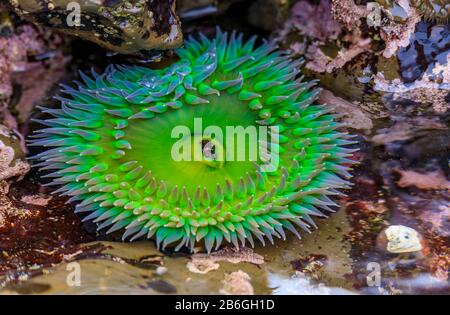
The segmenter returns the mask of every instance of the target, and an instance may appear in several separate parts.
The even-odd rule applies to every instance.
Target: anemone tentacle
[[[30,145],[49,148],[33,157],[39,162],[35,165],[48,173],[44,176],[52,179],[51,185],[60,186],[55,192],[69,197],[70,202],[76,202],[75,212],[88,214],[83,220],[92,220],[109,233],[123,229],[123,238],[132,241],[142,237],[155,238],[159,248],[175,243],[177,250],[184,246],[192,248],[202,240],[208,252],[226,242],[239,246],[254,245],[254,239],[273,242],[273,237],[285,238],[285,229],[300,237],[297,228],[307,231],[316,226],[312,217],[323,217],[337,206],[332,198],[350,187],[349,172],[353,161],[349,158],[355,150],[348,147],[353,142],[327,106],[315,103],[320,89],[314,87],[317,82],[303,82],[300,72],[301,61],[291,59],[272,43],[266,42],[255,48],[255,37],[244,42],[242,34],[218,32],[213,40],[202,35],[197,39],[191,37],[177,52],[179,60],[164,69],[154,70],[137,66],[109,66],[103,74],[80,75],[83,82],[76,82],[77,87],[63,86],[64,97],[58,97],[62,107],[55,109],[41,108],[53,118],[38,121],[46,127],[38,130]],[[175,142],[172,133],[175,126],[185,125],[192,128],[194,119],[201,117],[205,125],[216,125],[225,130],[228,125],[278,127],[277,140],[272,137],[266,141],[279,150],[279,167],[271,172],[262,169],[263,160],[226,162],[219,165],[194,161],[175,161],[170,154]]]

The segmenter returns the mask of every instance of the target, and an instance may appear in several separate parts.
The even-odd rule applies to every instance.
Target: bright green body
[[[42,122],[49,127],[41,130],[34,144],[53,148],[37,156],[43,169],[52,170],[53,184],[62,186],[58,191],[76,201],[76,212],[92,212],[85,219],[93,219],[102,228],[109,227],[108,232],[124,229],[123,238],[155,237],[159,247],[178,242],[177,249],[203,240],[207,251],[219,246],[225,240],[238,246],[248,241],[252,245],[255,237],[264,243],[264,236],[272,241],[273,236],[285,238],[285,228],[298,235],[295,226],[307,229],[312,224],[311,215],[322,215],[319,209],[330,211],[335,204],[329,197],[339,194],[338,189],[348,188],[348,168],[352,161],[346,158],[353,152],[343,146],[351,143],[349,136],[337,130],[342,126],[333,120],[328,108],[314,103],[319,90],[310,90],[314,83],[301,81],[298,74],[301,62],[292,61],[268,42],[254,50],[253,39],[243,44],[241,36],[229,35],[219,32],[215,39],[190,40],[177,52],[180,60],[165,69],[155,70],[138,67],[109,67],[103,75],[94,75],[92,79],[85,76],[76,90],[67,86],[65,91],[70,97],[62,100],[62,109],[43,109],[55,117]],[[217,164],[198,161],[175,161],[170,154],[177,139],[170,136],[174,126],[184,125],[193,130],[194,118],[201,118],[204,126],[215,125],[225,130],[227,126],[278,126],[280,133],[279,140],[269,143],[279,148],[280,156],[279,166],[275,171],[265,172],[261,169],[261,161],[227,161]]]

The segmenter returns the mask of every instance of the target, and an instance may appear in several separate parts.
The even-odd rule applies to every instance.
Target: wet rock
[[[386,93],[384,99],[385,106],[388,108],[407,107],[405,113],[406,114],[411,111],[418,113],[428,113],[438,115],[444,115],[450,111],[450,104],[446,99],[450,90],[439,88],[433,83],[418,84],[417,80],[412,87],[405,87],[405,85],[398,80],[388,82],[380,75],[375,76],[375,82],[379,87],[384,86],[383,91],[392,91]]]
[[[399,101],[408,102],[430,107],[435,114],[444,114],[450,110],[449,101],[446,99],[450,90],[450,25],[434,25],[430,23],[421,22],[417,24],[415,31],[411,36],[407,45],[400,49],[397,56],[399,76],[395,78],[386,78],[386,71],[380,71],[373,76],[374,82],[374,89],[385,94],[388,105]]]
[[[360,130],[371,130],[373,127],[373,123],[369,115],[357,105],[353,103],[336,96],[331,92],[327,90],[323,90],[319,96],[319,102],[333,107],[336,113],[342,116],[341,120],[345,123],[347,127]]]
[[[389,192],[386,202],[390,210],[390,224],[412,227],[418,233],[422,250],[400,254],[393,254],[387,251],[387,237],[382,233],[378,240],[378,248],[389,257],[385,273],[391,281],[399,284],[403,293],[412,292],[440,292],[447,287],[436,284],[436,279],[447,279],[450,267],[450,263],[448,259],[450,252],[450,243],[447,205],[450,201],[450,197],[447,183],[449,174],[448,167],[449,151],[447,147],[448,141],[448,123],[445,116],[427,115],[407,110],[413,107],[408,102],[407,107],[401,106],[392,109],[391,116],[393,123],[390,128],[380,129],[373,139],[377,144],[383,145],[384,152],[378,156],[384,160],[379,166],[379,172],[383,178],[384,186]]]
[[[398,49],[409,45],[410,39],[414,33],[416,25],[422,19],[413,6],[411,6],[408,0],[397,0],[398,5],[404,12],[404,17],[401,22],[398,22],[395,15],[389,10],[384,10],[384,14],[386,14],[387,18],[381,20],[381,26],[380,24],[381,32],[380,31],[381,38],[386,42],[386,46],[382,53],[385,58],[389,58],[396,55]]]
[[[304,68],[320,73],[331,71],[335,68],[332,64],[339,50],[337,47],[329,47],[326,52],[320,47],[328,43],[332,45],[332,41],[336,40],[342,32],[342,28],[336,20],[334,20],[331,14],[331,6],[329,0],[323,0],[317,5],[313,5],[306,1],[299,1],[294,4],[291,10],[289,19],[285,23],[281,29],[276,32],[274,37],[277,42],[290,49],[297,55],[305,55],[307,61]],[[343,58],[345,54],[341,53],[339,57]]]
[[[444,114],[449,110],[448,96],[450,88],[447,81],[450,74],[449,58],[450,54],[448,25],[438,25],[427,22],[421,22],[421,17],[413,6],[406,0],[395,1],[395,8],[372,2],[363,2],[350,0],[340,1],[321,1],[316,5],[300,0],[292,7],[290,17],[281,29],[275,33],[274,37],[282,46],[291,50],[294,55],[306,58],[305,71],[307,76],[320,79],[321,84],[337,96],[353,102],[375,117],[386,117],[390,114],[385,108],[398,101],[430,107],[433,113]]]
[[[420,189],[427,190],[446,190],[450,192],[450,181],[445,177],[443,173],[439,171],[435,171],[427,173],[420,173],[415,171],[409,170],[395,170],[400,174],[401,178],[397,183],[398,186],[403,188],[406,187],[414,186]]]
[[[41,272],[41,268],[80,257],[85,252],[80,244],[93,239],[83,231],[79,218],[73,212],[72,208],[62,199],[54,199],[39,191],[36,185],[25,180],[17,184],[8,185],[5,181],[1,181],[0,198],[0,232],[2,236],[0,240],[0,247],[2,251],[0,255],[0,276],[7,274],[10,279],[16,279],[16,277],[26,277]],[[24,196],[31,196],[23,199],[25,200],[40,198],[47,199],[45,205],[40,205],[35,202],[29,203],[22,201]],[[22,276],[17,272],[23,272]]]
[[[3,125],[0,125],[0,182],[14,177],[20,178],[27,174],[30,169],[30,165],[25,161],[25,154],[22,150],[20,140],[17,135]]]
[[[429,273],[432,277],[441,281],[445,281],[448,277],[450,269],[450,240],[448,216],[448,212],[446,208],[450,201],[450,197],[448,193],[444,193],[420,190],[412,194],[398,194],[391,202],[393,209],[397,215],[397,221],[412,227],[421,235],[421,242],[423,249],[419,254],[411,253],[414,264],[414,268]],[[440,290],[440,287],[436,285],[434,290]],[[429,286],[427,290],[432,290],[434,286]]]
[[[291,0],[258,0],[253,2],[249,9],[249,22],[253,25],[257,27],[261,28],[265,30],[273,30],[281,26],[288,16],[290,4]]]
[[[362,20],[367,27],[375,30],[377,32],[372,37],[376,40],[379,38],[383,40],[385,45],[381,53],[385,59],[396,55],[399,48],[405,47],[409,44],[409,40],[415,29],[416,24],[422,19],[414,6],[412,6],[409,0],[402,0],[388,1],[382,0],[374,2],[368,2],[365,6],[361,5],[356,5],[354,0],[349,0],[339,1],[332,1],[332,10],[334,17],[344,25],[347,29],[352,30],[359,28],[363,25]]]
[[[66,281],[67,275],[74,269],[69,270],[70,263],[64,263],[46,268],[38,274],[31,275],[25,280],[30,283],[43,283],[51,285],[51,289],[44,294],[170,294],[174,293],[195,295],[220,294],[220,290],[224,288],[223,282],[227,274],[240,270],[251,276],[251,283],[256,294],[265,294],[269,292],[266,286],[266,272],[264,268],[249,264],[241,264],[238,269],[233,265],[228,264],[219,270],[205,275],[192,273],[185,268],[189,258],[185,256],[168,254],[164,255],[164,267],[168,270],[160,275],[156,270],[141,268],[129,263],[144,256],[151,256],[160,254],[154,242],[146,241],[128,243],[116,242],[97,242],[84,245],[80,250],[80,254],[71,256],[79,264],[81,272],[80,286],[67,286]],[[101,246],[104,250],[95,253],[84,248],[91,246]],[[12,290],[1,289],[3,277],[0,275],[0,293],[10,293]]]
[[[380,198],[379,200],[356,200],[346,204],[346,210],[349,216],[352,227],[352,231],[346,235],[346,239],[350,241],[352,245],[352,252],[354,257],[365,258],[369,257],[371,252],[375,247],[378,233],[388,224],[386,220],[388,216],[389,212],[384,200]],[[370,196],[371,199],[378,197],[379,196]]]
[[[340,2],[333,3],[328,0],[322,0],[315,4],[302,0],[295,3],[292,7],[289,18],[282,27],[274,33],[274,39],[283,47],[290,50],[295,56],[305,57],[305,73],[309,76],[320,79],[322,85],[338,96],[345,96],[347,100],[361,100],[367,89],[368,84],[362,78],[367,77],[373,57],[371,53],[373,49],[372,39],[365,34],[358,27],[359,23],[355,24],[349,29],[339,23],[339,19],[335,18],[333,6]]]
[[[13,28],[13,32],[7,36],[0,38],[0,117],[9,128],[16,129],[28,119],[33,107],[45,99],[49,90],[66,74],[66,66],[71,58],[61,50],[65,45],[62,38],[49,31],[46,32],[42,29],[26,23]]]
[[[450,238],[450,203],[448,199],[442,198],[436,198],[436,200],[430,201],[427,206],[424,206],[417,214],[418,219],[424,223],[429,229],[433,234],[446,238]]]
[[[348,29],[350,30],[361,25],[361,18],[368,16],[368,11],[366,7],[362,5],[358,5],[352,0],[331,0],[332,5],[331,10],[334,18],[338,21]]]
[[[368,51],[355,56],[340,68],[334,68],[331,73],[325,72],[316,72],[313,67],[305,72],[309,75],[320,80],[322,86],[331,91],[337,96],[349,101],[365,110],[365,112],[370,113],[372,118],[382,117],[386,117],[388,114],[384,104],[380,102],[381,94],[374,90],[372,80],[373,72],[372,68],[377,59]]]
[[[450,13],[450,3],[446,0],[410,0],[410,4],[418,11],[418,13],[422,15],[425,20],[430,20],[435,22],[442,23],[448,22],[448,20]],[[390,5],[392,9],[396,9],[395,8],[396,1],[388,0],[378,0],[378,2],[386,3],[386,4]]]
[[[341,68],[359,55],[370,50],[371,42],[371,38],[363,38],[362,34],[356,26],[358,23],[353,25],[351,29],[345,30],[335,17],[332,3],[327,0],[321,0],[317,6],[311,5],[304,1],[300,1],[291,9],[297,21],[296,25],[298,29],[302,28],[302,23],[307,25],[306,31],[300,31],[300,34],[306,35],[312,43],[306,50],[306,58],[310,61],[306,64],[306,68],[318,73],[330,73]],[[339,40],[345,42],[340,44]]]
[[[300,34],[308,37],[312,39],[320,40],[322,42],[337,39],[342,32],[342,28],[338,22],[333,17],[331,11],[331,6],[330,1],[324,0],[321,1],[316,5],[311,4],[307,1],[301,1],[296,2],[291,8],[290,17],[286,22],[286,23],[277,35],[284,37],[290,32],[294,30]]]
[[[171,49],[181,45],[182,37],[180,22],[175,12],[175,0],[160,1],[150,0],[123,0],[115,1],[103,0],[83,2],[74,7],[69,5],[74,1],[67,0],[39,1],[35,0],[8,0],[17,14],[24,18],[67,34],[80,37],[94,42],[108,49],[123,53],[136,53],[141,50],[164,49]],[[80,13],[79,20],[77,20],[76,13]]]
[[[450,251],[446,250],[448,251],[441,254],[436,254],[432,255],[431,259],[428,260],[428,266],[432,275],[439,281],[443,282],[444,283],[448,283],[448,281],[450,274]],[[448,289],[448,285],[444,286],[444,290]]]
[[[398,55],[399,59],[401,75],[405,83],[411,83],[422,78],[425,72],[436,82],[450,83],[450,78],[449,69],[445,66],[448,62],[448,52],[450,48],[450,25],[434,25],[426,22],[422,22],[417,25],[416,32],[412,35],[408,45],[400,50]],[[439,63],[440,69],[438,68],[433,71],[434,68],[438,67]],[[447,68],[447,73],[444,72]]]
[[[375,145],[382,145],[385,153],[390,160],[385,162],[383,167],[391,178],[393,172],[398,173],[398,170],[411,170],[415,172],[406,174],[413,175],[416,173],[427,174],[427,173],[442,172],[447,177],[450,173],[448,162],[450,151],[449,145],[450,135],[447,122],[448,118],[437,116],[433,116],[417,113],[417,107],[407,103],[407,106],[400,106],[391,110],[391,118],[393,122],[389,128],[380,128],[372,139]],[[445,181],[441,180],[444,186]],[[427,178],[422,176],[422,180]],[[388,180],[393,183],[392,179]]]
[[[390,108],[391,114],[391,125],[385,128],[381,127],[377,130],[377,134],[373,136],[372,141],[377,145],[383,145],[387,146],[389,151],[389,145],[396,141],[413,140],[418,137],[422,137],[427,136],[428,133],[434,133],[436,132],[445,134],[449,127],[447,123],[447,119],[443,117],[428,115],[422,115],[410,108],[410,104],[398,104],[397,107]],[[445,146],[441,148],[445,150]],[[433,134],[435,137],[437,134]]]
[[[8,11],[5,4],[1,3],[0,4],[0,37],[6,37],[11,36],[12,33],[14,28]]]

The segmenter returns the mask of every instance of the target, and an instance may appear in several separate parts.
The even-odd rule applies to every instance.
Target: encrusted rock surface
[[[25,154],[22,150],[20,140],[17,135],[5,126],[0,124],[0,182],[11,178],[16,177],[20,178],[24,176],[30,169],[30,165],[26,162],[25,158]]]
[[[26,19],[70,35],[77,36],[94,42],[108,49],[123,53],[136,53],[142,50],[163,49],[170,49],[180,46],[182,42],[181,24],[175,10],[175,0],[121,0],[117,1],[105,0],[85,0],[77,2],[79,6],[72,7],[73,1],[69,0],[8,0],[17,14]],[[79,19],[75,14],[80,13]]]

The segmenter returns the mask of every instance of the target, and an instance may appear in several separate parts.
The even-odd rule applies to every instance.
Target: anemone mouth
[[[128,126],[125,137],[133,150],[127,153],[127,159],[139,161],[145,170],[151,170],[154,177],[163,179],[169,188],[177,186],[183,191],[184,187],[189,195],[194,195],[198,188],[207,190],[210,195],[215,195],[218,185],[225,186],[227,179],[238,178],[248,172],[255,173],[254,161],[247,159],[226,159],[224,150],[228,149],[226,139],[216,140],[214,135],[205,134],[207,128],[213,126],[218,128],[224,139],[227,127],[241,126],[245,129],[251,126],[257,126],[258,116],[246,109],[245,105],[235,97],[227,95],[221,97],[207,95],[203,96],[205,103],[191,106],[165,113],[151,119],[142,119]],[[179,152],[177,147],[178,143],[183,148],[188,147],[192,149]],[[210,148],[214,148],[216,157],[211,156]],[[234,147],[236,152],[238,139],[234,139]],[[247,152],[243,152],[245,157],[249,156],[247,146]],[[185,152],[189,156],[182,156]]]
[[[341,194],[338,190],[348,188],[349,168],[353,161],[348,158],[354,150],[345,147],[352,142],[347,134],[339,131],[341,124],[334,121],[327,107],[314,103],[319,89],[312,89],[316,82],[303,82],[298,69],[301,62],[293,61],[270,43],[254,48],[255,37],[244,43],[241,35],[218,32],[213,40],[201,36],[199,41],[191,38],[177,52],[180,60],[165,69],[155,70],[139,67],[110,66],[101,76],[93,72],[92,78],[81,73],[84,83],[77,82],[77,88],[65,87],[64,91],[69,97],[60,97],[61,109],[41,109],[54,117],[40,122],[48,127],[40,130],[31,144],[52,148],[35,156],[42,170],[50,170],[51,184],[61,186],[56,191],[76,202],[76,212],[89,212],[83,220],[95,220],[99,229],[108,228],[108,233],[123,229],[123,239],[156,238],[158,248],[177,242],[176,251],[183,246],[193,248],[196,242],[203,241],[208,252],[227,241],[238,247],[248,242],[253,247],[255,238],[265,244],[265,237],[273,243],[273,237],[285,238],[285,229],[298,235],[295,225],[307,231],[313,223],[312,216],[324,216],[323,211],[333,211],[335,204],[330,197]],[[257,153],[252,157],[251,133],[256,130]],[[236,159],[230,152],[243,155]],[[277,163],[267,167],[274,157]],[[197,128],[199,119],[204,128]],[[212,125],[214,132],[205,132]],[[224,134],[229,141],[223,141]],[[269,150],[259,150],[261,146]]]

